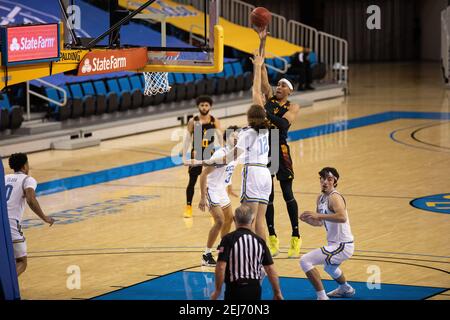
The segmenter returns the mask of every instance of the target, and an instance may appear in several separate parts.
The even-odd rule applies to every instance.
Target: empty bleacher
[[[164,114],[182,114],[184,110],[195,109],[194,99],[198,96],[204,94],[213,96],[215,103],[231,105],[232,112],[224,111],[224,115],[229,116],[238,112],[232,104],[235,100],[237,105],[251,99],[250,90],[253,82],[252,67],[249,53],[228,47],[225,51],[226,55],[222,72],[214,74],[169,73],[168,78],[171,89],[168,93],[149,96],[143,95],[145,84],[143,73],[124,72],[87,76],[75,76],[58,74],[42,79],[54,86],[46,85],[39,81],[30,81],[30,89],[47,97],[49,102],[31,96],[31,112],[36,111],[32,119],[40,119],[44,122],[56,124],[60,126],[49,126],[49,130],[81,129],[95,125],[100,126],[115,122],[138,121],[152,115],[155,119]],[[156,39],[154,45],[158,47],[161,36],[157,26],[139,22],[132,22],[122,27],[121,38],[126,40],[126,44],[139,45],[149,45],[148,39],[143,40],[142,33],[147,34],[149,38]],[[107,12],[94,6],[87,0],[77,0],[77,5],[81,5],[82,10],[92,12],[83,18],[82,30],[89,30],[94,34],[99,34],[107,28],[109,16]],[[271,56],[265,59],[268,67],[269,80],[273,86],[283,77],[291,62],[292,56]],[[23,120],[23,103],[22,108],[15,107],[21,111],[16,110],[14,116],[9,109],[6,117],[6,107],[2,107],[0,128],[7,134],[19,127]],[[181,41],[180,33],[185,31],[177,30],[177,26],[168,27],[167,46],[190,47],[189,43]],[[48,15],[39,17],[51,21],[60,15],[56,0],[39,3],[39,9],[48,12]],[[18,0],[18,4],[22,3],[30,7],[37,6],[36,2],[28,0]],[[320,79],[324,75],[313,70],[313,79]],[[31,134],[32,130],[16,131],[20,134]],[[316,57],[314,65],[320,64]],[[90,17],[95,17],[96,21],[91,21]],[[105,40],[101,43],[106,44]]]

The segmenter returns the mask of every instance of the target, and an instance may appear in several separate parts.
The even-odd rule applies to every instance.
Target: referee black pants
[[[225,292],[224,296],[224,300],[261,300],[261,286],[258,280],[257,281],[237,283],[226,284]]]

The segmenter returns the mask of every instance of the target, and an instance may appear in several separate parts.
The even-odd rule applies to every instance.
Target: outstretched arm
[[[273,95],[273,91],[272,87],[269,82],[267,70],[265,64],[263,64],[261,68],[261,86],[262,92],[265,96],[267,101],[270,97],[274,96]]]
[[[261,88],[262,92],[265,96],[266,100],[267,100],[273,95],[273,91],[268,79],[268,75],[266,67],[264,63],[261,66]],[[257,32],[260,39],[260,45],[259,52],[262,57],[265,58],[265,48],[267,36],[269,34],[267,31],[267,27],[265,27],[265,28],[261,30],[255,29],[256,33]]]
[[[255,50],[254,57],[250,59],[253,63],[254,68],[254,78],[252,90],[253,103],[263,107],[265,103],[262,92],[261,91],[261,67],[264,62],[264,58],[256,51]]]

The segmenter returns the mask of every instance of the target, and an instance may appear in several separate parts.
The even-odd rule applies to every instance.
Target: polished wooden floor
[[[449,120],[407,119],[402,118],[292,142],[291,146],[295,169],[294,191],[301,210],[312,210],[320,188],[317,173],[323,166],[335,166],[341,175],[338,189],[346,196],[351,224],[356,240],[356,253],[342,268],[350,281],[365,281],[369,278],[368,266],[380,267],[382,283],[450,288],[450,215],[415,209],[408,203],[415,198],[450,192],[450,124]],[[39,201],[47,214],[54,215],[59,222],[53,227],[36,226],[25,229],[29,253],[29,267],[19,279],[23,299],[65,299],[88,298],[181,269],[200,270],[200,258],[211,222],[209,215],[196,209],[192,219],[184,219],[185,189],[188,177],[186,167],[178,167],[40,197]],[[389,111],[450,112],[449,93],[441,83],[439,64],[389,64],[353,65],[350,72],[350,94],[345,98],[321,102],[301,110],[291,131]],[[83,174],[167,156],[178,142],[171,138],[176,128],[103,142],[100,146],[74,151],[49,151],[30,154],[31,174],[40,182]],[[276,259],[276,268],[281,276],[304,277],[296,259],[287,259],[287,248],[290,235],[290,224],[278,185],[275,199],[276,225],[283,251]],[[325,243],[325,230],[301,224],[304,253]],[[73,291],[67,288],[69,266],[79,266],[81,273],[81,288]],[[245,124],[245,117],[222,119],[222,126]],[[240,189],[240,173],[234,175],[233,183],[236,190]],[[431,299],[450,299],[447,291]],[[35,218],[28,208],[24,218]],[[420,128],[414,141],[410,132]],[[103,210],[92,210],[92,206],[103,206]],[[193,202],[199,202],[198,188]],[[233,205],[238,206],[238,200],[233,198]],[[321,270],[325,279],[329,277]]]

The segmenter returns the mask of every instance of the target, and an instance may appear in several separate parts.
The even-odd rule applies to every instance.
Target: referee
[[[252,223],[254,219],[251,208],[245,205],[242,205],[235,210],[234,221],[237,229],[223,237],[218,249],[219,253],[215,271],[215,290],[211,297],[212,300],[216,300],[220,294],[224,281],[226,285],[224,300],[261,300],[261,283],[264,276],[264,269],[272,286],[274,294],[273,300],[282,300],[283,298],[279,284],[278,276],[275,270],[271,254],[266,244],[261,238],[251,231]]]

